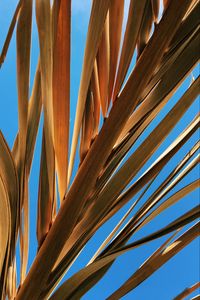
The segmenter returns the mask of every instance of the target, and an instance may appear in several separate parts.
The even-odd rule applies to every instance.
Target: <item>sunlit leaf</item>
[[[140,267],[133,270],[131,276],[107,299],[120,299],[148,278],[199,235],[199,223],[193,224],[200,215],[200,205],[193,207],[197,199],[190,200],[199,187],[199,180],[195,174],[198,167],[200,144],[197,131],[200,125],[200,114],[196,110],[200,79],[197,73],[199,54],[199,1],[193,0],[172,1],[151,0],[131,1],[117,0],[92,0],[89,19],[85,10],[81,11],[89,22],[87,28],[72,0],[18,0],[15,5],[0,56],[0,66],[5,61],[5,68],[1,69],[3,81],[9,62],[10,56],[5,60],[7,53],[16,43],[16,77],[17,99],[13,99],[18,106],[18,126],[14,143],[10,134],[13,115],[8,111],[8,122],[0,135],[0,300],[81,299],[105,275],[119,256],[136,248],[142,253],[144,243],[150,252]],[[68,273],[71,267],[75,267],[88,252],[90,238],[99,238],[99,246],[92,245],[92,254],[84,265],[70,277]],[[175,300],[190,296],[199,283],[179,293]],[[103,225],[110,226],[102,241],[98,231]],[[74,43],[80,23],[88,32],[80,30],[81,39]],[[38,241],[35,253],[30,248],[34,241],[34,231]],[[74,61],[81,63],[81,75],[73,66]],[[178,207],[185,200],[186,213],[179,212]],[[158,221],[165,213],[167,217],[162,228]],[[83,59],[77,56],[76,48],[84,47],[80,53],[84,53]],[[159,244],[153,253],[149,243],[155,241]],[[7,99],[3,93],[2,104],[8,104]],[[173,210],[179,215],[174,220]],[[13,95],[5,85],[6,93]],[[33,207],[37,207],[37,216],[35,216]],[[74,79],[80,78],[79,87]],[[32,4],[36,6],[32,15]],[[11,42],[12,36],[17,39]],[[8,148],[13,143],[13,149]],[[9,140],[5,141],[4,134]]]
[[[71,0],[60,0],[58,1],[54,1],[54,19],[53,56],[53,108],[54,130],[54,145],[55,149],[56,165],[58,176],[59,191],[61,202],[63,198],[67,188],[68,157],[69,133],[69,129],[70,83],[70,42],[71,20]]]

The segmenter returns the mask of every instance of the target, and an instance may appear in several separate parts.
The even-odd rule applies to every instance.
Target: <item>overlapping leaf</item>
[[[127,22],[123,19],[127,2],[120,0],[113,1],[93,0],[87,36],[75,119],[68,167],[68,150],[70,142],[70,98],[70,89],[72,85],[70,81],[71,39],[71,0],[50,1],[36,0],[36,16],[39,46],[38,65],[31,94],[29,88],[32,12],[32,0],[20,0],[16,7],[0,57],[0,65],[3,63],[16,25],[17,49],[17,79],[19,127],[12,154],[2,134],[0,134],[0,215],[0,241],[1,245],[0,258],[0,298],[21,300],[28,299],[78,299],[99,281],[119,255],[172,232],[177,231],[158,248],[109,299],[119,299],[150,276],[172,257],[199,235],[199,222],[174,240],[174,238],[184,226],[199,218],[199,206],[192,208],[189,199],[187,212],[160,230],[157,223],[155,232],[130,244],[126,244],[130,238],[143,227],[176,204],[186,196],[190,199],[190,193],[199,187],[199,179],[193,178],[186,183],[181,179],[189,178],[199,162],[199,142],[195,141],[200,123],[200,117],[198,112],[195,117],[169,145],[165,151],[159,149],[160,153],[147,170],[146,165],[174,128],[194,103],[199,93],[199,80],[194,74],[191,85],[187,87],[177,103],[173,103],[173,96],[189,74],[194,70],[198,60],[199,28],[199,2],[194,0],[172,1],[163,1],[163,10],[160,0],[130,1]],[[27,276],[26,271],[29,246],[29,181],[40,119],[43,110],[44,115],[42,144],[40,164],[37,226],[38,252]],[[128,201],[133,201],[127,211],[104,241],[86,266],[70,278],[51,296],[60,281],[80,254],[88,241],[102,225],[121,209]],[[162,175],[164,167],[171,164],[171,159],[188,145],[187,154],[175,164],[169,174]],[[169,102],[171,109],[152,131],[148,131],[153,121]],[[75,178],[71,178],[76,152],[81,154]],[[20,244],[20,257],[21,271],[16,263],[16,245],[18,236]],[[193,290],[195,286],[180,293],[179,299]],[[20,273],[20,287],[16,286],[16,276]],[[61,204],[57,203],[57,182]],[[130,73],[128,70],[136,56],[136,61]],[[142,175],[138,176],[142,169]]]

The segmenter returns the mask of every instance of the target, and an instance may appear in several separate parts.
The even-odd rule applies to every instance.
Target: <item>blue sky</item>
[[[199,241],[196,240],[187,247],[133,291],[126,295],[123,299],[131,299],[142,300],[146,299],[159,300],[170,300],[186,287],[195,283],[199,278],[199,260],[198,255]],[[4,135],[10,147],[12,147],[18,128],[17,105],[16,68],[16,51],[15,34],[12,39],[6,60],[0,71],[0,128]],[[90,0],[72,0],[72,27],[71,66],[71,115],[70,124],[71,128],[70,132],[72,135],[72,129],[74,117],[84,51],[84,49],[91,4]],[[120,257],[101,281],[82,298],[88,300],[92,299],[103,300],[125,281],[146,259],[160,244],[162,240],[159,240],[138,248]],[[36,229],[37,193],[39,168],[40,160],[42,124],[40,126],[29,185],[30,197],[30,239],[29,268],[37,251]],[[199,201],[199,192],[195,191],[178,203],[168,211],[168,210],[161,215],[134,236],[131,240],[132,241],[153,231],[159,226],[160,228],[186,211],[190,208],[196,205]],[[73,274],[87,263],[95,251],[120,218],[130,205],[129,203],[122,210],[100,229],[96,235],[91,239],[85,249],[70,270],[66,277],[67,278]],[[178,124],[136,177],[137,178],[155,159],[178,135],[189,123],[194,117],[199,109],[199,104],[197,99],[186,114]],[[9,0],[9,6],[7,1],[0,1],[0,48],[2,47],[17,1],[15,0]],[[158,123],[185,91],[189,85],[191,80],[191,75],[184,82],[166,106],[148,128],[134,146],[132,152],[140,144],[145,137]],[[196,132],[191,138],[163,170],[160,174],[157,183],[161,182],[173,168],[175,163],[180,160],[195,143],[199,137],[199,132]],[[38,47],[36,24],[34,18],[33,25],[31,59],[31,74],[30,89],[32,86],[33,80],[39,52]],[[197,166],[189,175],[176,186],[173,192],[185,184],[197,179],[199,170]],[[125,20],[127,15],[129,1],[125,1]],[[198,67],[192,72],[195,78],[198,73]],[[78,157],[76,157],[74,175],[78,165]],[[132,201],[136,199],[136,195]],[[134,59],[131,66],[133,66]]]

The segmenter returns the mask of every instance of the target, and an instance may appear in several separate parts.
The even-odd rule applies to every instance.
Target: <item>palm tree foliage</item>
[[[198,96],[200,78],[193,79],[183,95],[175,102],[172,97],[187,76],[191,74],[198,61],[199,26],[198,22],[199,2],[195,0],[164,0],[162,9],[160,0],[130,0],[127,22],[123,23],[124,11],[124,0],[93,0],[86,42],[72,138],[70,142],[70,80],[71,40],[71,0],[56,0],[52,3],[48,0],[19,0],[0,57],[0,64],[6,63],[6,55],[13,32],[16,26],[18,109],[18,132],[11,150],[1,132],[0,137],[0,299],[32,300],[43,299],[78,299],[101,279],[120,255],[161,237],[165,237],[165,241],[160,243],[159,248],[107,299],[119,299],[146,279],[196,238],[200,232],[199,222],[196,221],[200,214],[200,206],[192,207],[189,203],[187,212],[174,219],[170,212],[170,208],[187,195],[199,187],[199,180],[191,181],[190,173],[199,163],[199,140],[190,147],[184,157],[176,159],[174,164],[173,158],[184,146],[199,128],[200,118],[198,113],[179,135],[168,143],[168,147],[156,156],[156,152],[191,106]],[[29,181],[40,119],[42,112],[44,116],[38,196],[37,232],[38,252],[30,269],[27,273],[28,254],[30,234],[29,229]],[[101,226],[124,207],[129,202],[129,209],[92,257],[86,266],[64,282],[57,288],[58,284],[82,251],[85,245]],[[33,8],[35,8],[40,52],[33,87],[29,97],[32,22]],[[169,222],[163,227],[158,224],[153,232],[134,240],[134,234],[165,211],[169,212]],[[198,282],[194,286],[181,292],[175,299],[182,299],[198,287]],[[19,240],[20,247],[20,271],[16,266],[16,246]],[[79,164],[74,177],[72,175],[76,153],[79,153]],[[171,164],[171,171],[160,179],[159,175],[165,167]],[[171,107],[160,120],[159,114],[170,101]],[[187,176],[188,180],[181,186],[177,184]],[[20,274],[19,286],[17,286],[16,274]],[[133,68],[131,62],[136,55],[136,61]],[[125,31],[121,30],[125,23]],[[153,129],[147,130],[153,124]]]

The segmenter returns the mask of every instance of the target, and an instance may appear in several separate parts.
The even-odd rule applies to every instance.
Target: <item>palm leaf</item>
[[[74,84],[71,64],[73,60],[74,8],[70,0],[44,1],[20,0],[16,5],[0,57],[1,73],[6,65],[6,58],[12,36],[16,35],[16,54],[18,113],[18,131],[11,151],[2,133],[0,137],[0,299],[16,300],[33,299],[79,299],[91,289],[111,268],[120,255],[137,248],[142,253],[144,244],[151,249],[150,244],[156,240],[159,246],[129,278],[106,299],[119,299],[139,285],[199,236],[199,223],[193,223],[199,216],[199,205],[193,207],[193,192],[199,188],[199,179],[193,176],[199,163],[199,142],[196,134],[200,124],[200,114],[194,110],[199,92],[200,79],[196,73],[199,56],[199,2],[194,0],[168,1],[150,0],[131,0],[129,7],[124,0],[93,0],[87,33],[75,117],[73,121]],[[103,225],[108,226],[111,217],[115,224],[103,238],[84,267],[66,280],[65,275],[84,252],[90,239],[98,237],[98,231]],[[36,173],[34,167],[40,154],[40,166],[38,180],[37,203],[29,192],[29,185]],[[33,221],[36,225],[37,249],[31,268],[29,264]],[[32,49],[32,40],[38,42],[39,54],[34,80],[32,85],[32,65],[35,59]],[[182,299],[190,294],[198,287],[198,283],[182,291],[175,299]],[[185,213],[179,213],[178,209],[182,199],[187,199]],[[165,214],[169,217],[161,229],[157,220]],[[37,204],[37,220],[32,219],[32,203]],[[32,21],[35,17],[37,22],[32,31]],[[36,11],[35,16],[31,10],[34,2]],[[178,212],[178,217],[173,217],[172,211]],[[143,229],[148,231],[141,238]],[[165,237],[164,243],[159,240]]]
[[[198,288],[200,287],[200,283],[198,281],[197,283],[190,287],[185,289],[185,290],[175,297],[174,300],[181,300],[188,296],[190,294]]]
[[[67,187],[68,158],[69,129],[69,114],[70,92],[70,26],[71,5],[71,1],[55,1],[54,10],[54,19],[53,58],[53,109],[54,131],[54,141],[55,153],[57,168],[58,180],[59,188],[60,198],[62,201]]]

